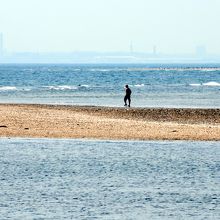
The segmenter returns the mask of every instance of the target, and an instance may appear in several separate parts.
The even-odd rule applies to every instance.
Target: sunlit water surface
[[[220,142],[214,142],[146,141],[142,142],[132,141],[89,141],[85,140],[9,139],[2,138],[0,142],[0,219],[121,219],[220,219]]]
[[[219,65],[209,64],[191,65],[193,64],[171,65],[165,64],[161,66],[160,64],[154,65],[129,64],[107,65],[84,65],[70,64],[66,65],[44,64],[28,64],[12,65],[0,65],[0,103],[33,103],[56,104],[79,105],[118,106],[123,106],[124,89],[124,85],[128,83],[132,91],[132,107],[182,107],[205,108],[220,108],[220,70]]]

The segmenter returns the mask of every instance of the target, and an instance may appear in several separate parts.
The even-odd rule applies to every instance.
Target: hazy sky
[[[154,45],[156,45],[159,52],[168,53],[192,53],[197,45],[205,45],[209,53],[220,53],[220,0],[0,0],[0,32],[4,33],[5,42],[4,42],[6,50],[15,51],[73,51],[77,50],[88,51],[129,51],[130,43],[132,40],[134,51],[147,52],[151,52]]]

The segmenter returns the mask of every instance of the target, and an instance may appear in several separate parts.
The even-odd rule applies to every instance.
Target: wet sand
[[[220,141],[220,109],[207,109],[155,108],[125,108],[109,107],[75,106],[45,105],[31,104],[0,104],[0,137],[19,137],[42,138],[77,138],[100,139],[129,140],[216,140]]]

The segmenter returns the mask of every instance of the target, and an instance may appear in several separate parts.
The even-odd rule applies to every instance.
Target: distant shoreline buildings
[[[158,52],[156,46],[153,46],[152,52],[147,53],[139,52],[134,52],[133,42],[130,43],[130,47],[128,52],[94,52],[90,51],[60,52],[54,53],[50,52],[46,53],[34,52],[8,52],[4,47],[4,40],[3,35],[4,34],[0,33],[0,63],[92,63],[96,64],[101,63],[160,63],[205,63],[209,62],[214,63],[220,63],[220,55],[208,55],[205,46],[200,46],[196,47],[195,54],[163,54]]]

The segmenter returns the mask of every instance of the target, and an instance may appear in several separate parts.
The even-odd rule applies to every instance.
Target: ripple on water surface
[[[152,141],[146,142],[104,141],[64,140],[29,139],[0,139],[0,168],[1,172],[0,183],[0,213],[1,219],[220,219],[220,212],[219,207],[220,203],[219,182],[220,160],[220,142],[160,142]]]

